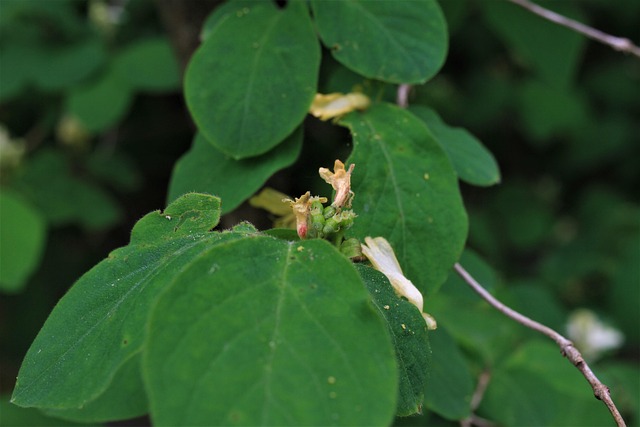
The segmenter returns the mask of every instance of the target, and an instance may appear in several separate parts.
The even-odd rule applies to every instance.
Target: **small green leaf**
[[[301,242],[289,242],[264,236],[252,236],[232,242],[222,243],[209,248],[175,278],[174,283],[159,299],[149,320],[149,340],[143,357],[145,379],[149,396],[152,420],[159,425],[388,425],[393,418],[398,380],[393,349],[384,324],[373,308],[370,298],[353,266],[327,242],[318,239]]]
[[[352,113],[344,117],[340,122],[349,127],[354,138],[354,149],[347,162],[356,164],[352,179],[352,188],[355,193],[354,210],[359,216],[350,232],[361,238],[368,236],[382,236],[389,240],[406,275],[427,296],[435,292],[444,281],[462,251],[467,233],[467,219],[454,170],[446,154],[422,122],[409,112],[389,104],[380,104],[372,107],[364,113]]]
[[[431,351],[429,344],[426,325],[424,319],[418,309],[408,301],[397,296],[392,286],[384,275],[370,267],[358,263],[356,267],[369,291],[380,314],[385,320],[395,348],[399,377],[398,404],[396,410],[396,416],[406,416],[421,413],[424,397],[424,392],[427,388],[427,380],[430,367]]]
[[[500,182],[500,172],[496,161],[491,152],[486,149],[478,139],[464,129],[451,127],[444,123],[435,111],[423,106],[412,106],[409,110],[426,123],[429,129],[448,155],[460,179],[470,184],[481,186],[489,186]]]
[[[199,129],[207,140],[220,150],[237,159],[254,156],[267,152],[281,142],[298,127],[306,115],[316,90],[320,55],[320,49],[311,20],[304,4],[299,1],[289,1],[285,9],[279,9],[271,2],[263,2],[258,5],[241,9],[241,13],[229,14],[226,19],[221,19],[191,59],[185,78],[185,95],[188,107]]]
[[[470,401],[473,390],[473,381],[469,367],[461,351],[444,327],[441,321],[439,327],[429,334],[432,352],[431,370],[428,387],[425,393],[425,404],[427,408],[450,420],[459,420],[468,416],[470,411]]]
[[[367,77],[394,83],[423,83],[435,75],[443,65],[448,47],[446,23],[437,1],[425,0],[417,2],[379,1],[364,1],[360,0],[338,1],[313,0],[311,4],[313,8],[314,16],[323,43],[337,60],[349,68]]]
[[[299,155],[302,144],[302,128],[299,128],[282,143],[272,150],[260,156],[240,160],[236,160],[228,156],[206,141],[202,134],[197,135],[190,150],[175,165],[170,184],[168,199],[173,200],[177,197],[189,191],[203,192],[217,195],[224,201],[222,213],[230,212],[258,190],[263,185],[267,179],[277,171],[292,164]]]
[[[66,101],[67,111],[81,122],[86,129],[92,132],[101,132],[116,124],[127,113],[133,98],[131,91],[127,83],[123,81],[119,75],[111,69],[105,72],[96,80],[84,85],[74,88],[69,94]]]
[[[12,400],[16,405],[55,409],[85,409],[82,414],[83,419],[116,419],[123,413],[142,413],[146,408],[146,399],[122,399],[115,387],[122,386],[134,394],[140,392],[138,364],[133,361],[143,346],[148,309],[155,297],[174,276],[199,253],[218,242],[243,236],[239,233],[207,233],[219,220],[219,199],[208,195],[189,194],[177,200],[162,212],[153,212],[142,218],[134,227],[130,244],[114,251],[108,257],[80,278],[56,306],[31,346],[21,366]],[[120,369],[127,369],[130,375],[119,375]],[[87,413],[94,406],[96,413]],[[138,402],[134,408],[132,402]]]
[[[114,71],[134,89],[155,92],[171,91],[179,89],[180,84],[180,76],[178,64],[175,55],[169,42],[165,37],[157,37],[138,40],[125,47],[114,59]]]
[[[46,238],[46,224],[39,212],[12,192],[3,189],[0,193],[0,255],[0,290],[7,292],[18,292],[23,288],[28,278],[39,264]]]

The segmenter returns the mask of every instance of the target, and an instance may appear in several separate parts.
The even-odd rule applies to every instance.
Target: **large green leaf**
[[[225,19],[220,19],[191,59],[185,78],[185,95],[188,106],[194,119],[205,138],[220,150],[237,159],[265,153],[278,144],[298,126],[306,115],[316,90],[320,50],[308,12],[301,1],[290,1],[284,9],[278,9],[271,1],[250,7],[243,2],[238,5],[238,13],[227,14]]]
[[[393,349],[384,324],[374,309],[369,296],[353,266],[326,241],[316,240],[290,242],[265,236],[254,236],[210,247],[176,277],[174,284],[162,295],[154,309],[149,322],[149,340],[144,354],[145,376],[153,422],[159,425],[389,425],[394,413],[398,380]]]
[[[30,205],[11,192],[3,190],[0,195],[0,290],[7,292],[17,292],[22,288],[28,278],[39,263],[44,246],[46,234],[46,224],[39,212]]]
[[[442,146],[449,157],[460,179],[470,184],[482,186],[489,186],[500,182],[500,172],[496,161],[491,152],[486,149],[478,139],[464,129],[451,127],[444,123],[435,111],[423,106],[412,106],[409,110],[426,123],[429,129],[437,140]]]
[[[312,0],[312,5],[315,19],[322,41],[336,59],[349,68],[367,77],[395,83],[423,83],[436,74],[443,64],[447,52],[448,42],[445,20],[437,2],[432,0],[414,1],[395,1],[391,0],[371,1],[356,0],[336,1]]]
[[[368,289],[380,314],[386,321],[395,348],[399,377],[398,404],[396,410],[397,416],[407,416],[421,412],[428,378],[431,355],[427,333],[426,324],[421,314],[413,304],[397,296],[392,286],[384,275],[370,267],[359,264],[357,270]]]
[[[133,367],[129,362],[142,348],[148,310],[155,296],[174,275],[196,254],[219,241],[235,237],[237,233],[208,233],[218,223],[220,200],[212,196],[191,194],[177,200],[162,212],[158,211],[148,214],[135,225],[129,245],[114,251],[107,258],[81,277],[56,306],[27,353],[19,373],[12,401],[18,405],[57,409],[79,409],[89,405],[105,393],[114,381],[125,390],[135,389],[135,384],[141,387],[136,363]],[[116,419],[124,412],[135,412],[126,401],[111,391],[113,397],[111,413],[103,413],[104,401],[98,405],[101,412],[94,415],[103,419]],[[129,376],[116,375],[128,363]],[[143,401],[137,412],[144,412],[147,403]],[[82,414],[84,420],[92,414]]]
[[[197,134],[192,147],[175,165],[170,184],[168,199],[170,201],[187,192],[194,191],[214,194],[218,196],[224,201],[222,213],[226,213],[234,209],[259,189],[272,174],[281,169],[292,164],[298,156],[302,145],[302,128],[299,128],[281,144],[269,152],[257,157],[239,160],[233,159],[216,148],[206,141],[202,134]]]
[[[357,164],[352,178],[352,188],[355,193],[354,210],[359,216],[352,229],[352,233],[359,237],[372,236],[383,236],[389,240],[406,275],[424,293],[429,295],[435,292],[443,282],[462,251],[467,233],[467,219],[459,191],[456,175],[446,154],[422,122],[411,113],[390,104],[379,104],[362,113],[351,113],[340,121],[351,129],[355,147],[347,163]]]

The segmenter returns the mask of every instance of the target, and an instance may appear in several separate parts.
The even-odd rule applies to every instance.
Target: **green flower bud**
[[[327,218],[333,217],[336,213],[336,208],[332,206],[327,206],[329,207],[324,208],[323,214],[324,218],[329,219]]]
[[[323,232],[325,235],[335,233],[339,231],[340,229],[340,225],[336,218],[336,216],[335,216],[326,220],[325,225],[323,229]]]
[[[340,248],[340,252],[349,258],[355,260],[359,260],[363,259],[363,256],[361,248],[361,244],[357,238],[349,238],[342,242]]]

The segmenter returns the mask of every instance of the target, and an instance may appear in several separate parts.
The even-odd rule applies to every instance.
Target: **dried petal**
[[[303,195],[295,200],[287,199],[282,200],[289,203],[292,209],[296,219],[296,227],[298,236],[302,239],[305,238],[308,230],[308,219],[309,217],[311,204],[316,201],[323,203],[328,202],[325,197],[311,196],[309,190]]]
[[[355,164],[351,164],[348,170],[345,170],[345,165],[340,160],[336,160],[334,164],[334,170],[333,174],[328,168],[320,168],[319,171],[320,177],[332,186],[336,192],[336,194],[332,206],[336,208],[341,208],[345,205],[349,209],[354,194],[351,190],[350,185],[350,180]]]

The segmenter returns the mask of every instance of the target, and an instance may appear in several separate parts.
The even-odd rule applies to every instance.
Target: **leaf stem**
[[[636,46],[630,39],[613,36],[574,20],[542,7],[527,0],[508,0],[543,18],[562,26],[566,27],[587,37],[609,46],[615,50],[631,54],[640,58],[640,47]]]
[[[410,89],[411,91],[411,85],[407,84],[400,84],[398,87],[396,95],[396,104],[402,108],[407,108],[409,104],[408,100]]]
[[[470,287],[492,306],[508,317],[529,328],[545,335],[555,341],[560,348],[562,355],[566,357],[580,371],[591,386],[596,398],[603,401],[609,410],[615,421],[618,427],[625,427],[626,423],[611,398],[609,388],[600,382],[583,358],[580,352],[574,347],[572,342],[554,330],[525,316],[505,305],[494,297],[481,285],[457,262],[454,267],[456,271]]]

